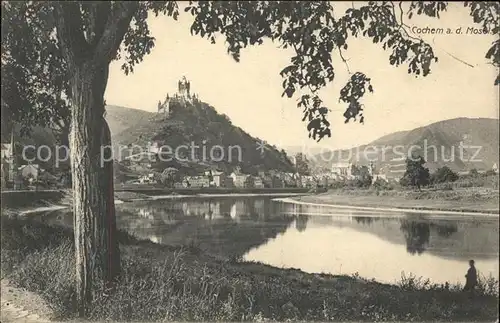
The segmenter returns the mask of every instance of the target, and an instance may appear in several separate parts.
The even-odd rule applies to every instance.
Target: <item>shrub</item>
[[[440,168],[439,168],[432,174],[431,178],[431,182],[434,183],[444,183],[455,182],[459,177],[457,173],[452,171],[449,167],[445,166],[444,166]]]
[[[493,176],[497,175],[495,171],[493,170],[487,170],[484,174],[485,177]]]
[[[394,186],[390,183],[387,181],[380,178],[377,178],[373,184],[372,183],[373,187],[379,190],[393,190],[394,188]]]
[[[477,169],[473,168],[475,169],[472,169],[470,170],[468,175],[472,177],[478,177],[479,175],[479,171],[478,173]]]

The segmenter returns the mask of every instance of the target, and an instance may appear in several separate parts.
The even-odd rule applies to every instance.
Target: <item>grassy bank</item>
[[[38,190],[28,191],[2,191],[1,194],[2,208],[14,208],[18,209],[25,208],[30,208],[40,206],[47,206],[56,204],[67,203],[69,198],[68,192],[64,190]]]
[[[400,286],[381,284],[356,277],[307,274],[297,270],[284,270],[253,263],[238,263],[216,259],[194,248],[183,248],[157,245],[147,241],[136,240],[125,234],[120,233],[123,273],[121,279],[112,292],[98,294],[88,315],[91,320],[139,320],[155,321],[166,320],[197,321],[219,320],[228,321],[296,320],[329,321],[356,320],[360,321],[435,320],[490,321],[497,319],[498,282],[482,283],[479,293],[473,298],[457,290],[457,285],[447,289],[442,286],[426,284],[421,280],[410,278],[401,281]],[[61,317],[70,318],[75,315],[72,307],[74,272],[74,260],[72,256],[72,232],[65,229],[19,219],[2,218],[2,274],[18,286],[35,292],[44,297]]]
[[[343,205],[371,207],[406,208],[414,209],[468,212],[485,212],[495,214],[499,213],[499,194],[497,190],[482,188],[474,189],[440,190],[431,190],[427,189],[422,191],[400,190],[353,189],[335,189],[321,194],[306,196],[294,197],[295,200],[311,203]]]

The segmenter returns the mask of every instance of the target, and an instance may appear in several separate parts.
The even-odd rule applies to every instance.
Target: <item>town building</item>
[[[256,188],[264,188],[264,184],[262,180],[263,179],[257,176],[254,176],[252,177],[253,181],[253,187]]]
[[[233,178],[229,176],[224,176],[224,187],[229,188],[234,188],[235,186],[233,180]]]
[[[28,165],[23,165],[18,168],[19,174],[21,175],[23,179],[27,180],[31,179],[34,181],[36,181],[40,172],[40,168],[38,164],[26,164]]]
[[[273,181],[273,177],[271,175],[265,174],[262,176],[260,176],[262,180],[264,187],[269,188],[275,187]]]
[[[208,177],[206,176],[186,176],[184,180],[185,187],[198,188],[210,187],[210,181]]]
[[[8,180],[10,182],[14,181],[16,174],[15,160],[14,151],[14,141],[13,130],[11,134],[10,142],[5,142],[1,143],[1,185],[2,188],[6,188]]]
[[[154,173],[150,173],[139,177],[139,183],[144,184],[151,184],[156,183],[155,175]]]
[[[307,187],[312,187],[316,185],[316,182],[313,176],[302,176],[300,179],[300,187],[309,188]]]
[[[372,178],[372,184],[376,182],[378,180],[384,180],[382,181],[388,182],[389,180],[386,172],[382,169],[376,169],[375,165],[371,162],[369,166],[369,173]]]
[[[387,181],[399,181],[403,176],[406,171],[406,163],[389,163],[381,166],[378,171],[378,175],[382,177]]]
[[[210,178],[211,176],[210,186],[217,187],[225,187],[226,177],[224,173],[219,171],[207,171],[204,175]]]
[[[332,165],[331,170],[332,175],[337,179],[351,179],[352,177],[352,172],[353,164],[350,162],[337,162]]]
[[[175,184],[174,182],[174,188],[178,189],[183,188],[185,188],[185,185],[184,184],[180,182],[176,182]]]
[[[241,188],[247,187],[248,185],[248,178],[250,175],[234,172],[229,176],[233,179],[232,180],[234,187]]]
[[[284,186],[287,187],[297,187],[301,185],[300,175],[297,173],[287,172],[289,173],[278,173],[277,176],[284,182]]]

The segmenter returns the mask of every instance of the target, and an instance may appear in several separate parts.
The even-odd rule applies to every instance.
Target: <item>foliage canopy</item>
[[[303,108],[303,120],[307,122],[308,135],[317,141],[332,134],[327,117],[329,111],[319,96],[319,90],[334,80],[336,72],[331,60],[336,54],[346,63],[350,77],[340,92],[339,100],[346,105],[345,122],[354,121],[364,122],[362,98],[368,92],[374,92],[373,80],[361,71],[351,72],[343,55],[351,38],[364,37],[379,45],[389,53],[389,63],[396,66],[407,65],[409,73],[425,77],[431,72],[431,63],[438,60],[429,44],[409,34],[405,20],[419,14],[439,18],[441,13],[447,10],[448,2],[411,2],[403,7],[403,3],[394,1],[370,2],[348,9],[344,14],[336,16],[335,5],[330,2],[314,1],[221,1],[191,2],[183,10],[194,17],[191,32],[215,43],[218,35],[225,37],[228,53],[237,61],[241,59],[240,50],[250,45],[258,45],[268,38],[282,48],[292,48],[295,54],[281,72],[283,79],[283,95],[289,97],[298,96],[298,107]],[[101,55],[105,62],[123,58],[122,70],[128,75],[155,46],[155,38],[151,35],[147,21],[150,16],[162,14],[177,19],[181,11],[176,1],[109,2],[72,2],[59,5],[55,2],[2,2],[2,116],[22,122],[28,127],[33,124],[69,126],[69,106],[66,98],[71,96],[68,85],[67,61],[73,57],[63,54],[62,47],[63,40],[56,31],[58,23],[66,17],[72,22],[66,31],[72,35],[71,45],[81,53],[76,60],[89,55]],[[467,2],[463,3],[474,21],[490,34],[500,35],[499,19],[500,7],[498,2]],[[484,56],[496,67],[500,67],[500,40],[496,40]],[[104,51],[103,41],[107,37],[113,38],[114,45]],[[124,29],[123,37],[112,37],[119,29]],[[500,84],[500,73],[494,83]]]

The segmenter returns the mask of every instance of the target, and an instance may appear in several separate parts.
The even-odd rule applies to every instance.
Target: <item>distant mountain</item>
[[[325,152],[331,151],[333,149],[318,147],[313,147],[293,146],[286,146],[282,148],[284,149],[289,156],[294,156],[298,154],[298,153],[302,153],[308,155],[317,155],[322,153]]]
[[[110,128],[112,135],[116,135],[122,132],[126,129],[131,127],[137,124],[147,124],[148,120],[153,117],[155,113],[143,110],[128,108],[120,106],[110,105],[106,105],[106,119]]]
[[[111,127],[113,145],[116,153],[118,147],[124,147],[136,145],[145,151],[150,143],[156,142],[161,146],[169,146],[162,151],[168,153],[179,152],[172,161],[157,165],[160,169],[169,166],[180,168],[200,170],[217,168],[224,171],[232,171],[237,165],[245,173],[255,174],[259,171],[278,170],[287,171],[293,171],[293,166],[284,152],[273,146],[265,145],[263,150],[259,149],[260,138],[254,138],[239,127],[233,125],[228,117],[217,113],[215,108],[206,103],[196,100],[190,103],[177,101],[171,104],[169,115],[121,107],[112,106],[107,108],[108,112],[106,118]],[[191,156],[192,145],[195,145],[195,154]],[[126,156],[126,149],[122,150],[121,157]]]
[[[329,167],[336,162],[350,160],[354,163],[367,165],[372,161],[377,168],[384,168],[401,173],[404,169],[405,158],[412,153],[425,157],[427,161],[426,166],[432,171],[445,165],[456,171],[463,172],[471,169],[486,170],[491,169],[494,164],[499,162],[499,120],[486,118],[457,118],[438,122],[411,130],[396,132],[382,137],[368,144],[346,150],[337,150],[330,153],[319,154],[314,156],[317,163],[325,167]]]

